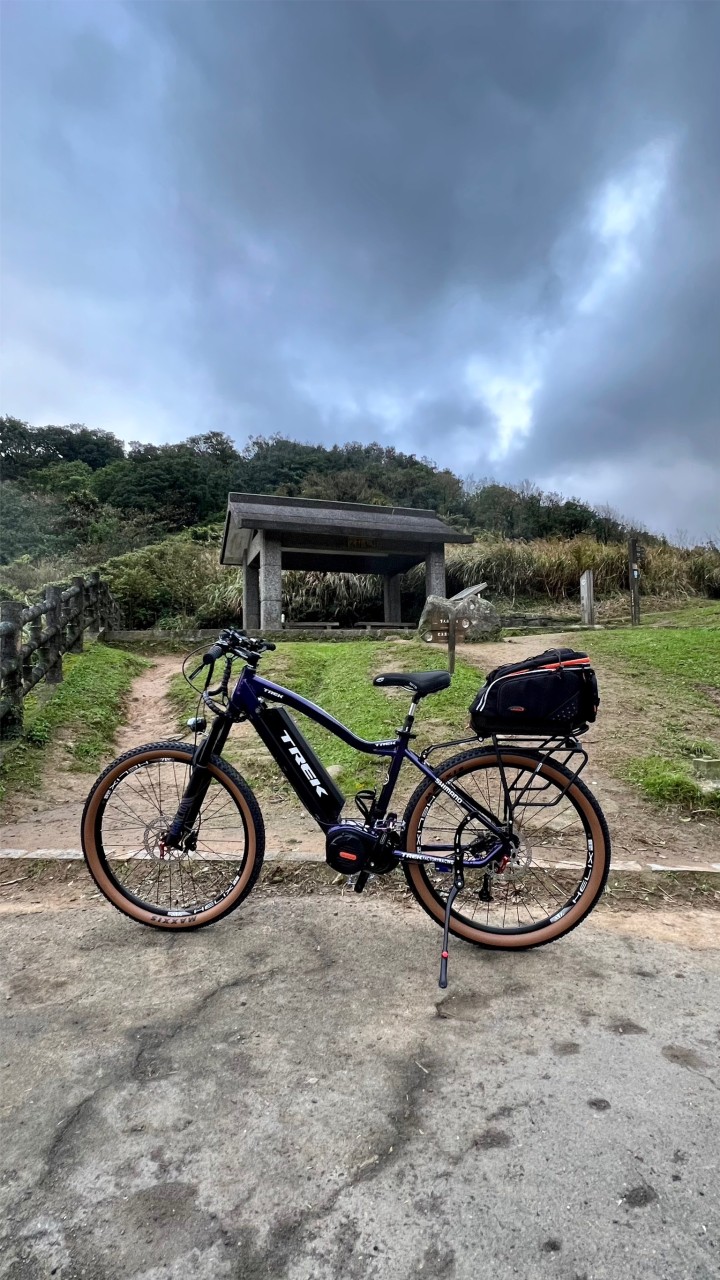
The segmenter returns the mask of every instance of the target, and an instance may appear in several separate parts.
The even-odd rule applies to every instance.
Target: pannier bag
[[[563,734],[581,731],[596,719],[599,697],[596,675],[586,654],[566,648],[545,651],[539,655],[520,662],[503,665],[489,673],[485,684],[470,707],[472,728],[480,735],[491,733],[528,734]]]

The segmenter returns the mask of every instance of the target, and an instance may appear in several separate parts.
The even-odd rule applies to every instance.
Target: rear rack
[[[519,803],[533,785],[544,763],[551,758],[566,768],[570,767],[570,762],[579,756],[579,762],[563,790],[551,801],[534,799],[525,801],[526,807],[554,807],[565,797],[588,763],[588,753],[574,735],[557,735],[545,736],[528,734],[516,737],[493,734],[491,740],[496,752],[507,802],[511,805]],[[501,762],[501,749],[527,747],[541,756],[535,769],[522,787],[518,787],[519,772],[513,783],[508,784],[505,768]],[[541,795],[551,787],[548,780],[533,788],[534,795]]]
[[[475,734],[470,737],[444,741],[427,747],[419,757],[424,763],[432,753],[441,749],[490,741],[496,753],[506,799],[510,807],[519,803],[531,788],[537,797],[551,788],[549,781],[539,780],[539,785],[533,786],[544,763],[551,758],[567,768],[571,761],[578,760],[577,766],[564,789],[552,800],[532,799],[525,801],[526,807],[554,807],[562,800],[585,768],[589,758],[587,752],[574,735],[565,734],[553,735],[542,734],[502,735],[495,733],[482,738]],[[521,788],[518,784],[520,772],[513,781],[508,781],[506,769],[502,763],[501,750],[522,749],[523,747],[541,755],[536,768]]]

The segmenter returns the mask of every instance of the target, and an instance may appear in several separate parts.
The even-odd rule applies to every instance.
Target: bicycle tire
[[[246,842],[236,875],[228,892],[203,910],[170,913],[157,905],[154,909],[127,892],[112,873],[105,855],[102,838],[102,822],[106,804],[114,789],[131,770],[135,770],[152,761],[168,760],[190,765],[194,754],[193,747],[175,740],[151,743],[129,750],[107,766],[94,784],[86,800],[81,821],[81,840],[86,865],[99,890],[116,909],[137,922],[150,927],[179,930],[196,929],[215,923],[237,908],[254,887],[262,867],[265,845],[264,822],[255,795],[242,777],[228,762],[217,756],[212,757],[208,766],[212,778],[225,788],[241,816]]]
[[[503,950],[525,950],[553,942],[575,929],[596,906],[605,888],[610,867],[611,845],[609,830],[600,806],[585,784],[561,763],[545,758],[531,749],[509,747],[501,751],[501,758],[506,767],[536,770],[536,776],[553,784],[567,788],[565,793],[581,819],[586,834],[589,871],[587,882],[577,900],[557,918],[537,927],[525,926],[516,930],[497,930],[468,922],[462,915],[451,912],[450,932],[480,947]],[[444,923],[445,901],[432,883],[424,863],[408,860],[403,863],[404,872],[411,892],[421,907],[439,924]],[[422,781],[410,798],[404,816],[406,837],[405,846],[408,852],[420,852],[418,837],[423,813],[441,791],[433,782]],[[468,773],[473,764],[482,768],[497,767],[497,755],[494,750],[473,749],[443,762],[436,770],[442,781]]]

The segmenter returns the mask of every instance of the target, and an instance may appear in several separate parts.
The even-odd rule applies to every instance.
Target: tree
[[[88,428],[82,424],[71,424],[66,426],[48,426],[34,429],[35,436],[42,451],[49,457],[54,455],[66,462],[85,462],[94,472],[125,456],[123,443],[113,434],[105,430]]]
[[[124,458],[124,447],[121,441],[110,432],[88,428],[81,424],[62,426],[33,427],[18,419],[7,415],[0,419],[0,454],[3,478],[9,480],[22,479],[34,470],[59,462],[84,462],[93,470],[99,469],[118,459]]]
[[[34,492],[43,491],[68,495],[87,490],[93,471],[87,463],[79,461],[69,462],[62,461],[52,463],[29,473],[24,482],[24,486]]]
[[[21,420],[6,414],[0,420],[0,476],[3,480],[10,481],[20,479],[36,466],[41,464],[39,446],[32,427]]]

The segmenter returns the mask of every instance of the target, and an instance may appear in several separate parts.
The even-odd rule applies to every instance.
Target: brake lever
[[[226,658],[224,675],[217,689],[210,689],[206,687],[206,691],[210,697],[222,696],[228,698],[228,688],[232,670],[233,660],[232,655]]]

